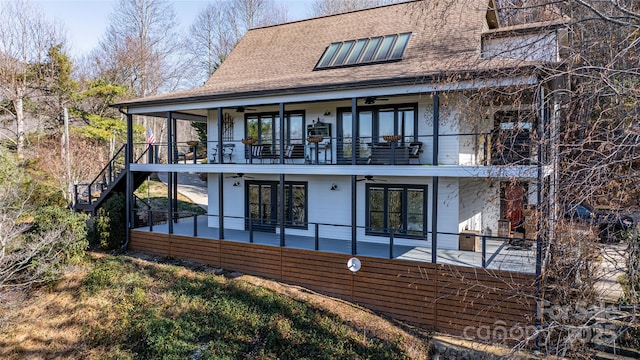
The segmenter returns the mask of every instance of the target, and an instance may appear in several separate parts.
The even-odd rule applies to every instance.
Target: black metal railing
[[[516,268],[526,272],[533,272],[535,268],[536,239],[523,237],[501,236],[494,236],[486,234],[463,232],[436,232],[441,244],[445,238],[458,243],[458,249],[435,249],[439,252],[459,250],[453,258],[442,260],[484,268],[500,267],[506,270]],[[346,245],[350,242],[351,226],[346,225],[312,222],[307,222],[304,227],[307,231],[306,235],[300,235],[299,224],[285,222],[284,245],[296,247],[304,242],[309,249],[321,251],[341,251],[347,253],[351,252],[351,247]],[[421,248],[419,252],[431,251],[431,231],[423,231],[419,236],[414,231],[409,238],[400,229],[385,229],[387,236],[375,236],[376,241],[357,240],[357,254],[369,256],[394,258],[412,256],[409,249]],[[280,228],[280,223],[276,220],[270,222],[273,231],[268,231],[261,219],[252,219],[248,217],[224,216],[225,222],[233,222],[244,229],[225,230],[226,238],[236,241],[245,241],[249,243],[260,243],[280,246],[279,235],[275,230]],[[174,232],[180,227],[180,235],[213,239],[219,239],[217,228],[212,228],[200,219],[214,218],[218,219],[217,215],[209,215],[183,211],[174,214]],[[150,220],[145,224],[141,223],[139,227],[149,231],[168,233],[167,223],[170,216],[169,210],[136,209],[138,213],[145,212],[144,217]],[[371,247],[372,243],[380,248],[375,252],[367,252],[366,248]],[[357,226],[357,233],[367,233],[367,227]],[[328,245],[332,242],[343,242],[343,247]],[[431,262],[430,254],[419,261]],[[471,242],[463,245],[462,240],[471,237]],[[413,245],[402,244],[404,240],[412,240]],[[230,237],[228,231],[235,231]],[[414,245],[421,241],[424,245]],[[295,232],[294,236],[288,231]],[[443,259],[442,253],[439,258]]]
[[[125,169],[126,155],[126,145],[123,145],[110,160],[92,181],[88,183],[79,183],[74,185],[74,196],[75,204],[87,204],[92,205],[94,201],[100,198],[107,189],[111,187],[111,186]]]
[[[433,135],[422,135],[410,136],[388,135],[372,137],[314,137],[286,139],[282,148],[280,139],[235,139],[223,142],[211,141],[204,143],[194,141],[159,144],[150,146],[145,143],[134,144],[134,153],[148,154],[140,157],[135,162],[153,164],[166,163],[171,149],[172,164],[231,163],[266,164],[322,165],[352,164],[354,151],[357,165],[424,165],[499,166],[530,165],[536,162],[534,141],[529,133],[519,132],[494,131],[479,133],[462,133],[440,134],[438,138],[438,164],[433,163]]]

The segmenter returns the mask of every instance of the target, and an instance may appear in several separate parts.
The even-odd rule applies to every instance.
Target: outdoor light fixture
[[[333,183],[330,189],[332,191],[336,191],[338,189],[338,185],[334,183],[334,185]]]
[[[364,103],[367,104],[369,104],[370,105],[375,103],[376,99],[375,97],[367,97],[364,99]]]
[[[239,181],[235,181],[233,184],[234,187],[239,187],[240,186],[240,182]]]
[[[330,116],[331,114],[331,112],[329,111],[325,111],[323,115],[326,116]]]
[[[360,270],[361,266],[361,261],[357,258],[353,257],[349,259],[347,263],[347,268],[355,274],[356,272]]]

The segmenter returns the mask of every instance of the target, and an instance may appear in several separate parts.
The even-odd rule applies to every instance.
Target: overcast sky
[[[56,19],[63,23],[67,32],[71,56],[80,56],[86,54],[96,47],[107,25],[107,17],[113,10],[116,0],[31,0],[45,12],[50,19]],[[186,32],[198,13],[210,0],[170,0],[174,5],[178,19],[183,25],[182,31]],[[281,0],[287,7],[289,19],[293,21],[308,17],[310,0]]]

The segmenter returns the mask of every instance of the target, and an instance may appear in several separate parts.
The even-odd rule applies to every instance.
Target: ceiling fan
[[[365,175],[364,177],[360,179],[356,179],[356,182],[365,181],[375,182],[379,181],[383,182],[387,180],[377,179],[376,179],[371,175]]]
[[[243,106],[240,106],[236,107],[236,112],[239,113],[244,113],[246,111],[256,111],[256,109],[247,108]]]
[[[387,101],[390,99],[386,98],[381,98],[373,96],[369,96],[371,97],[365,97],[364,100],[364,104],[370,105],[375,104],[376,101]]]
[[[235,175],[225,177],[228,178],[238,178],[253,179],[253,177],[247,176],[243,173],[238,173]]]

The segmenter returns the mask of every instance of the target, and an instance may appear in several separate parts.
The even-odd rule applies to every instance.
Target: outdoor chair
[[[217,153],[218,151],[216,147],[211,147],[213,148],[210,148],[208,156],[209,163],[216,163],[216,159]]]
[[[423,151],[423,143],[418,141],[416,142],[411,142],[409,145],[410,152],[409,153],[409,162],[411,162],[411,159],[417,159],[419,165],[420,162],[419,157],[420,159],[420,155]]]
[[[285,161],[285,163],[288,159],[291,164],[293,160],[292,158],[293,152],[295,146],[292,143],[291,145],[287,145],[287,146],[285,149],[284,155]]]
[[[222,154],[223,160],[225,156],[228,156],[229,160],[229,164],[230,163],[232,162],[232,158],[235,147],[235,144],[231,143],[227,143],[223,144]]]
[[[301,144],[289,144],[285,149],[284,155],[285,161],[289,160],[289,163],[293,163],[294,159],[304,159],[304,146]]]

